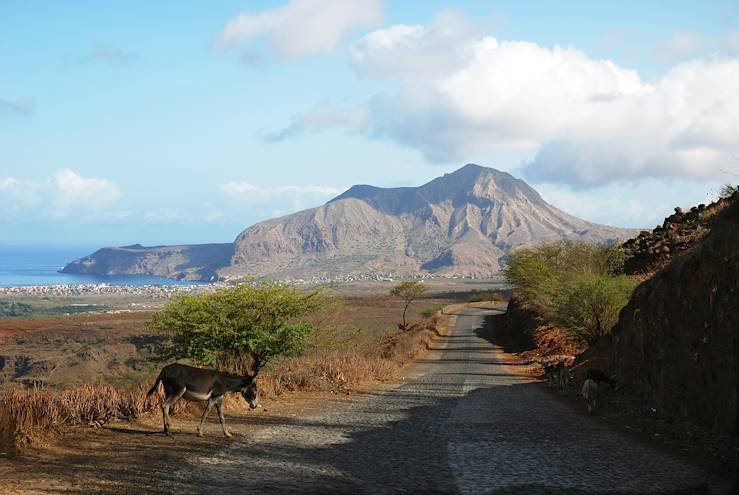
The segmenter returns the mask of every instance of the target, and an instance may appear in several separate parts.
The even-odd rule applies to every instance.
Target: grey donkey
[[[163,385],[165,397],[161,405],[165,434],[170,435],[169,409],[180,397],[192,401],[208,401],[198,427],[198,435],[202,436],[203,423],[211,408],[215,405],[224,434],[228,439],[232,436],[226,429],[222,406],[225,392],[240,392],[252,410],[258,406],[256,376],[240,376],[209,369],[198,368],[177,363],[164,366],[152,388],[147,392],[147,397],[155,393],[160,381]]]

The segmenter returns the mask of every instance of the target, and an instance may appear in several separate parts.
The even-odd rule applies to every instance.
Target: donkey
[[[229,439],[232,435],[226,429],[222,406],[225,392],[240,392],[252,410],[258,406],[256,376],[241,376],[220,372],[214,370],[197,368],[178,363],[173,363],[163,368],[154,384],[147,394],[147,398],[155,393],[160,382],[164,385],[165,397],[161,404],[165,434],[170,435],[169,411],[171,406],[182,397],[191,401],[208,401],[198,427],[198,436],[202,436],[203,422],[214,404],[216,408],[224,434]]]

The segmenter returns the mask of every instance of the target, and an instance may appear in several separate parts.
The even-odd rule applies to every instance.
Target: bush
[[[473,303],[480,302],[501,302],[505,301],[505,297],[501,293],[497,291],[477,291],[472,294],[469,298],[469,302]]]
[[[735,186],[729,183],[724,183],[718,193],[719,199],[725,199],[730,198],[738,189],[739,191],[739,186]]]
[[[536,247],[517,250],[512,254],[505,272],[506,278],[520,295],[541,307],[548,319],[564,326],[573,333],[591,343],[608,333],[617,320],[620,309],[627,303],[635,283],[622,275],[625,255],[620,247],[564,241],[540,245]]]
[[[433,317],[437,312],[441,310],[444,306],[440,304],[435,304],[435,305],[427,307],[421,310],[421,316],[425,319],[427,319]]]
[[[557,322],[588,342],[592,343],[608,333],[613,326],[617,323],[620,310],[626,305],[636,283],[624,276],[602,275],[576,275],[566,280],[560,287],[560,292],[555,296],[553,310]]]

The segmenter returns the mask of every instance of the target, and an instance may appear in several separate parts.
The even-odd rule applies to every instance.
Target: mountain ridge
[[[231,252],[228,244],[212,245],[106,248],[65,266],[66,272],[117,275],[126,273],[125,254],[130,256],[131,273],[197,280],[232,278],[243,276],[295,278],[317,277],[332,278],[359,273],[391,273],[398,276],[429,275],[475,277],[487,277],[497,275],[510,249],[545,241],[566,239],[596,242],[618,242],[632,236],[638,231],[595,224],[572,216],[549,204],[526,182],[506,172],[473,164],[468,165],[416,187],[383,188],[366,184],[356,185],[320,206],[256,223],[242,231],[233,242]]]

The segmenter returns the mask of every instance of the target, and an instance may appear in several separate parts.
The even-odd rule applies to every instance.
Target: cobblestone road
[[[622,436],[602,423],[564,405],[538,385],[513,374],[502,360],[502,351],[490,342],[494,311],[468,309],[458,315],[452,335],[439,339],[435,349],[414,370],[413,377],[400,387],[375,394],[365,395],[289,424],[275,426],[254,432],[211,456],[190,458],[181,469],[161,477],[161,486],[171,493],[171,487],[178,486],[178,492],[209,493],[423,493],[498,494],[531,493],[574,494],[597,493],[710,493],[707,488],[721,492],[722,483],[696,468]]]

